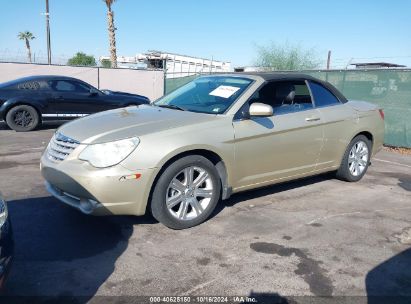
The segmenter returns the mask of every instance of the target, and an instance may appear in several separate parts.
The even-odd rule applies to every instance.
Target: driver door
[[[233,124],[235,135],[235,144],[236,176],[234,188],[238,190],[252,188],[258,185],[263,185],[306,174],[315,170],[323,140],[323,133],[320,113],[313,106],[308,88],[305,81],[290,82],[268,83],[269,88],[262,88],[263,93],[249,103],[256,101],[270,104],[274,110],[274,116],[268,117],[251,117],[247,119],[234,119]]]
[[[90,87],[83,83],[78,81],[62,79],[64,80],[55,80],[48,82],[53,92],[50,105],[59,118],[70,118],[83,116],[103,110],[99,104],[99,99],[97,94],[90,94],[91,87]]]

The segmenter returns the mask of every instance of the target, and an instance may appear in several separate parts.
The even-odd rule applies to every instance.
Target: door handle
[[[321,119],[318,117],[309,117],[304,120],[308,122],[318,121]]]

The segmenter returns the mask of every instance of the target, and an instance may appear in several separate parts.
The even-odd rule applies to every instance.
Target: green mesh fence
[[[400,147],[411,147],[411,70],[385,69],[379,69],[377,70],[357,70],[303,71],[303,72],[319,79],[328,81],[339,89],[348,99],[369,101],[380,106],[384,109],[385,115],[385,144]],[[166,79],[166,94],[196,78],[198,76],[191,76],[187,77]]]
[[[411,70],[392,70],[353,70],[331,71],[306,71],[305,73],[317,78],[328,81],[338,88],[348,99],[363,100],[376,104],[383,108],[385,113],[385,143],[392,146],[411,147]]]

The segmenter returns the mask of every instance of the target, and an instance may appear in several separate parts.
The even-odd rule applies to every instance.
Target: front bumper
[[[156,173],[156,169],[148,169],[131,171],[120,165],[117,165],[109,168],[99,169],[93,167],[87,162],[79,160],[74,157],[69,157],[61,162],[57,162],[50,160],[45,152],[42,157],[40,166],[42,174],[46,182],[46,187],[50,194],[51,194],[61,201],[87,214],[98,215],[142,215],[145,213],[150,190]],[[129,178],[136,174],[140,174],[139,178]]]

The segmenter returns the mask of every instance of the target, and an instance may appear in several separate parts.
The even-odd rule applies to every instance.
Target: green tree
[[[90,55],[86,55],[85,53],[81,52],[77,52],[73,57],[68,60],[67,64],[71,66],[96,66],[96,61],[94,56]]]
[[[111,66],[111,61],[108,59],[103,59],[99,62],[101,62],[101,66],[105,68],[110,68]]]
[[[117,63],[116,44],[115,31],[116,29],[114,23],[114,13],[112,10],[112,4],[117,0],[103,0],[106,4],[108,10],[107,12],[108,30],[109,34],[110,54],[111,67],[113,68],[117,68]]]
[[[266,70],[305,70],[318,68],[320,61],[314,49],[305,49],[298,44],[291,44],[287,43],[280,45],[273,42],[266,46],[257,46],[257,60],[255,61],[255,65]]]
[[[19,32],[18,36],[17,36],[20,40],[24,40],[26,45],[28,61],[31,63],[32,61],[31,48],[30,44],[30,40],[31,40],[35,39],[34,35],[30,32],[28,31],[24,31],[26,32]]]

